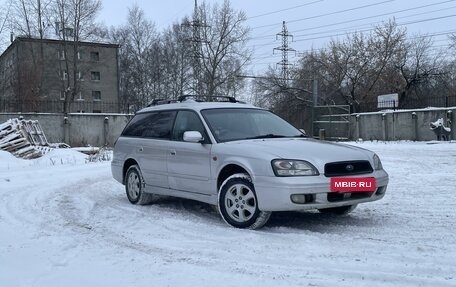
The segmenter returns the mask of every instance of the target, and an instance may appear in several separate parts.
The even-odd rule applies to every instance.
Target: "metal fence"
[[[384,101],[380,103],[376,102],[362,102],[358,104],[354,104],[350,105],[350,113],[373,112],[388,109],[396,110],[399,109],[415,109],[431,107],[452,107],[456,106],[456,95],[452,96],[433,97],[418,99],[408,99],[404,101]],[[0,99],[0,112],[7,113],[15,113],[20,112],[25,113],[29,112],[44,113],[62,113],[65,111],[64,107],[65,101],[48,101],[40,100],[32,101],[10,100]],[[76,101],[70,103],[67,112],[72,113],[134,113],[138,108],[130,103],[120,102],[86,101]]]
[[[416,99],[408,99],[401,101],[394,101],[370,102],[364,102],[357,104],[351,105],[351,112],[372,112],[389,109],[389,110],[410,109],[418,109],[432,107],[456,107],[456,95],[451,96],[431,97]]]
[[[64,111],[65,101],[46,101],[40,100],[34,101],[4,100],[0,99],[0,112],[6,113],[17,112],[28,113],[32,112],[37,113],[63,113]],[[67,112],[72,113],[132,113],[134,111],[131,105],[127,103],[112,102],[92,101],[75,101],[68,104]]]

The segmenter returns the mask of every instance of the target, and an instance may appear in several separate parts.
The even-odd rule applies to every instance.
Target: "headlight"
[[[318,171],[313,165],[306,161],[298,160],[277,159],[272,161],[272,167],[276,176],[284,176],[282,177],[291,176],[312,176],[319,175]]]
[[[373,159],[374,165],[374,169],[377,170],[382,170],[383,168],[381,161],[377,154],[374,154]]]

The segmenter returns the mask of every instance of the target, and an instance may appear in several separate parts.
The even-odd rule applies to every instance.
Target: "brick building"
[[[120,112],[119,95],[119,86],[118,53],[119,45],[88,42],[79,42],[45,39],[36,39],[17,37],[0,57],[0,112],[87,112],[91,113],[110,112]]]

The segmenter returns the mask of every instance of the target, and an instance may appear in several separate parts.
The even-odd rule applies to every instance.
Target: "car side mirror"
[[[185,142],[189,142],[198,143],[203,142],[204,138],[203,137],[199,131],[185,131],[183,135],[183,139]]]

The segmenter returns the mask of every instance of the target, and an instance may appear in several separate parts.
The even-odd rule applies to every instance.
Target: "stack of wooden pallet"
[[[17,157],[28,159],[36,158],[41,156],[52,149],[52,148],[47,141],[46,137],[38,121],[18,119],[11,119],[0,125],[0,150],[8,151]]]

